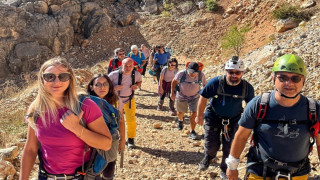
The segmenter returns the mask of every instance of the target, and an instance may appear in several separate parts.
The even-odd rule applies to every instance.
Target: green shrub
[[[165,10],[169,11],[173,9],[174,5],[172,2],[170,3],[164,3],[163,6]]]
[[[169,11],[164,10],[164,11],[161,12],[161,16],[164,17],[170,17],[171,15]]]
[[[279,8],[272,11],[272,17],[279,20],[282,19],[293,18],[298,21],[302,21],[305,20],[305,21],[309,20],[312,15],[313,15],[312,13],[307,11],[303,11],[297,6],[295,6],[287,3],[285,4],[284,4],[280,7]]]
[[[207,10],[213,12],[217,10],[218,8],[218,3],[214,0],[206,0],[205,5],[206,3],[207,9]]]
[[[238,27],[234,25],[231,28],[222,38],[221,46],[224,51],[233,51],[233,54],[239,56],[245,40],[245,33],[249,31],[251,29],[249,25],[247,25],[238,30]]]

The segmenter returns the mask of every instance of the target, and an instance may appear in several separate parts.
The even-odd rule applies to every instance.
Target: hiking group
[[[276,60],[272,69],[272,82],[276,90],[254,97],[254,87],[247,81],[242,78],[245,72],[245,63],[235,55],[229,59],[224,65],[225,74],[213,78],[207,81],[203,72],[203,64],[199,62],[189,62],[182,70],[178,69],[178,60],[172,56],[173,52],[170,46],[156,45],[150,50],[143,44],[140,50],[137,45],[132,45],[126,57],[125,49],[117,48],[114,52],[114,57],[110,59],[107,72],[94,75],[87,85],[86,93],[77,93],[76,86],[76,79],[72,68],[65,58],[59,57],[48,60],[41,66],[38,76],[38,93],[36,98],[29,107],[25,120],[28,124],[27,141],[24,148],[21,163],[20,180],[28,179],[34,164],[37,154],[40,161],[38,179],[113,179],[115,175],[115,170],[118,152],[124,152],[126,144],[128,148],[136,148],[136,112],[135,91],[141,90],[142,79],[147,71],[151,75],[155,84],[159,98],[156,109],[163,112],[165,96],[169,98],[169,114],[177,117],[177,129],[183,130],[185,122],[184,114],[189,112],[190,130],[189,138],[195,140],[204,139],[204,154],[203,159],[199,161],[199,171],[207,170],[222,144],[222,158],[220,166],[220,178],[225,179],[239,179],[238,166],[240,162],[240,156],[250,135],[252,134],[251,146],[247,155],[247,172],[244,179],[281,179],[306,180],[311,169],[308,155],[315,143],[320,160],[319,109],[319,102],[306,97],[301,94],[307,75],[306,65],[300,57],[292,54],[283,55]],[[204,127],[204,136],[198,135],[195,131],[196,123]],[[243,110],[243,102],[247,104]]]

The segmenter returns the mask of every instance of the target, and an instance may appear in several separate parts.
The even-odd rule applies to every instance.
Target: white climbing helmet
[[[232,69],[240,71],[244,71],[244,62],[237,57],[239,56],[234,56],[226,62],[225,66],[225,70]]]

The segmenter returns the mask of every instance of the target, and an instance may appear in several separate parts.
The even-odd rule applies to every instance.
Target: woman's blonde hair
[[[42,65],[38,74],[38,93],[36,99],[32,103],[29,108],[28,113],[28,120],[31,127],[36,130],[36,119],[39,115],[45,127],[49,123],[51,123],[55,119],[49,117],[55,117],[58,113],[58,109],[61,105],[67,108],[76,113],[78,113],[79,109],[79,102],[77,93],[76,88],[76,79],[72,68],[65,58],[61,57],[55,57],[47,61]],[[43,76],[44,71],[51,66],[62,66],[67,69],[71,76],[69,85],[67,89],[65,90],[63,98],[63,102],[60,102],[53,98],[52,95],[45,90]],[[45,114],[49,114],[46,120]]]

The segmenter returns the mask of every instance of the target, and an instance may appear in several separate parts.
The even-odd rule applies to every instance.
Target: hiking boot
[[[199,140],[199,138],[197,134],[193,129],[191,132],[190,130],[189,139],[195,140]]]
[[[128,138],[127,144],[128,148],[134,148],[135,146],[134,142],[134,138]]]
[[[170,110],[169,112],[171,116],[176,116],[177,114],[175,110]]]
[[[181,130],[183,129],[183,121],[180,121],[178,118],[178,129]]]
[[[228,180],[227,176],[225,172],[221,171],[220,176],[221,179],[224,180]]]
[[[158,111],[162,110],[163,105],[164,101],[165,100],[160,100],[158,101],[158,105],[157,109]]]
[[[200,171],[204,171],[207,170],[213,158],[214,157],[205,154],[204,158],[202,159],[199,165],[199,169]]]
[[[157,107],[157,110],[160,111],[161,111],[163,106],[159,104]]]

